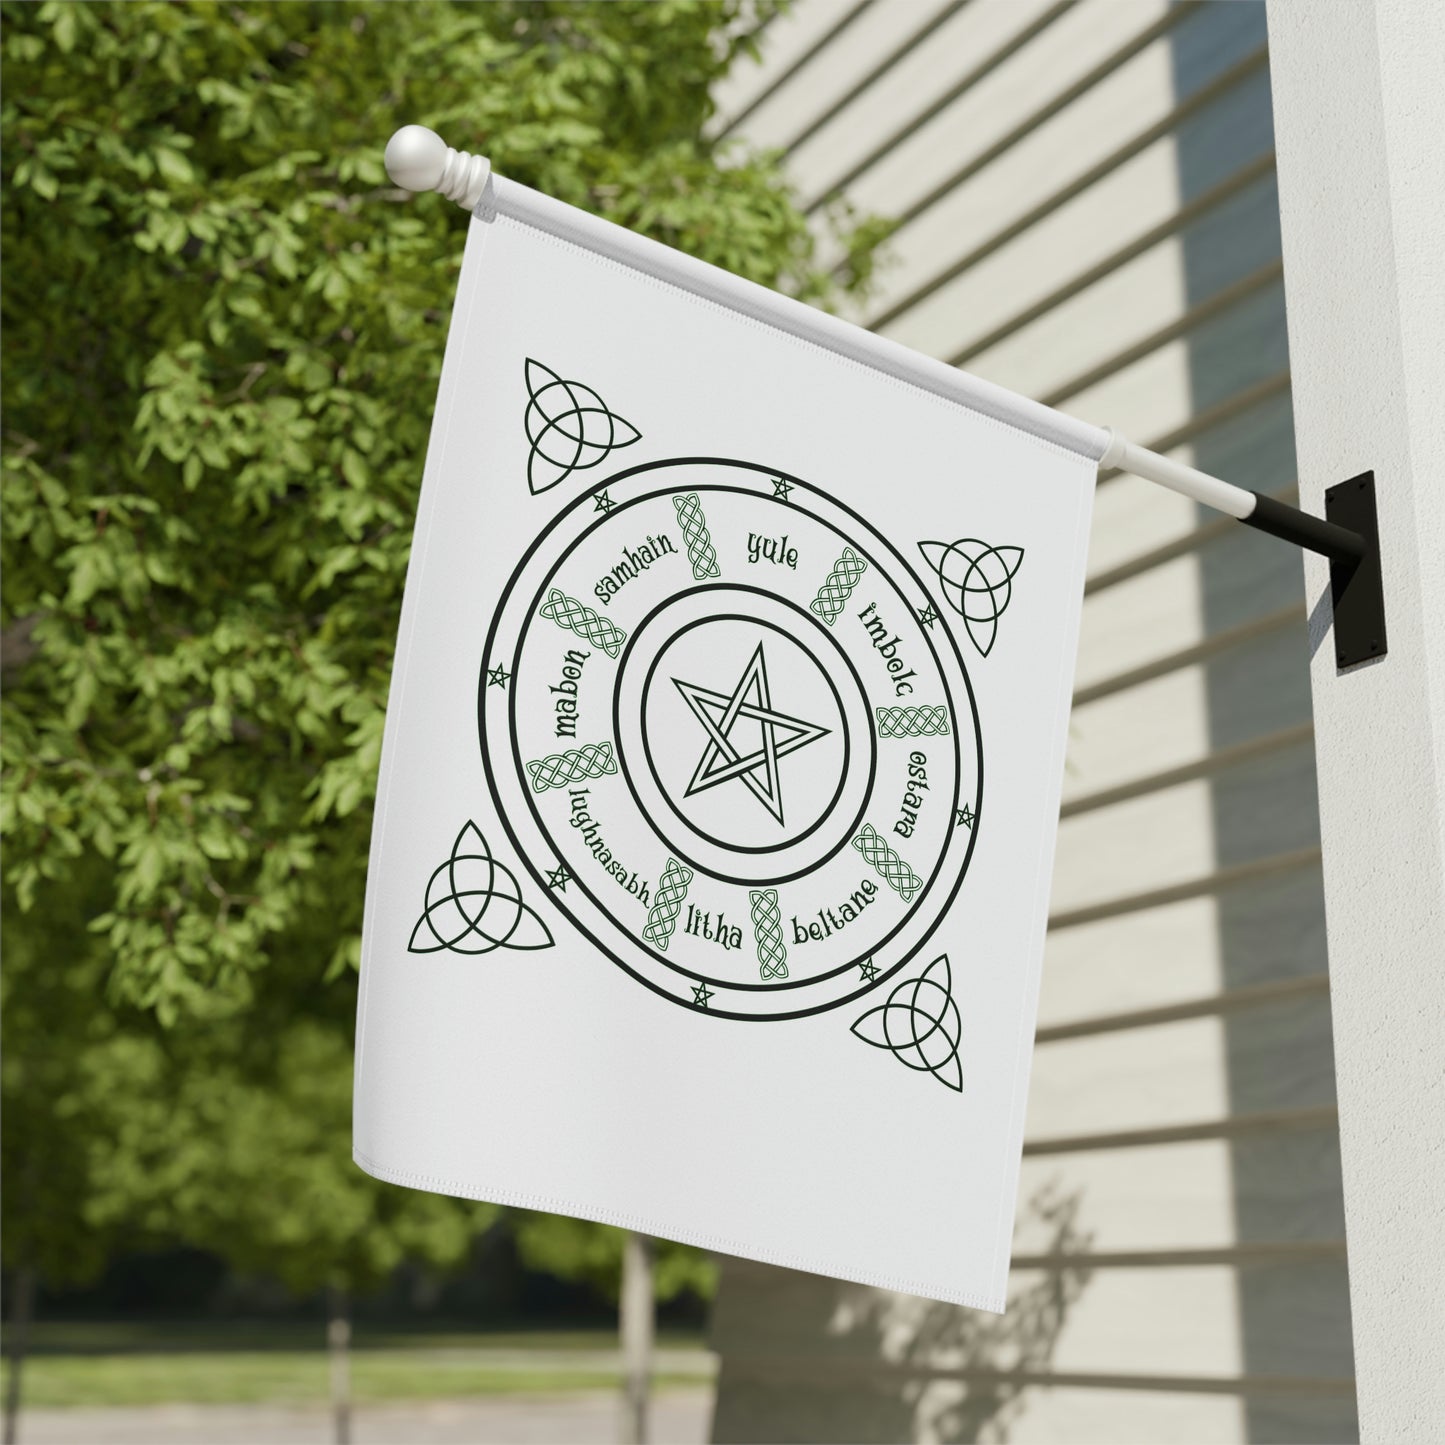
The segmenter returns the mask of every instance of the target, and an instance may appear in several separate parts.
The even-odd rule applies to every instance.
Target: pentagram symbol
[[[938,956],[918,978],[897,984],[884,1004],[861,1016],[852,1026],[852,1032],[869,1044],[889,1050],[910,1069],[928,1072],[951,1089],[962,1092],[962,1074],[958,1051],[961,1035],[961,1020],[951,992],[951,968],[947,954]]]
[[[635,443],[641,436],[635,427],[611,411],[595,391],[581,383],[564,379],[540,362],[528,358],[524,370],[528,399],[524,423],[531,449],[528,459],[528,484],[533,495],[552,489],[574,471],[593,467],[605,460],[612,451]]]
[[[741,781],[781,824],[785,821],[777,761],[826,735],[831,729],[782,713],[772,707],[763,646],[761,641],[731,694],[725,694],[676,678],[671,679],[710,738],[684,795],[690,796],[734,779]],[[743,754],[730,736],[740,719],[758,723],[761,735],[760,746]]]
[[[657,625],[643,624],[619,661],[619,689],[613,705],[620,778],[671,854],[701,874],[733,880],[746,889],[779,883],[803,871],[840,841],[849,818],[833,810],[847,808],[855,817],[869,785],[877,735],[846,655],[811,616],[771,595],[718,582],[665,602]],[[739,894],[736,907],[751,906],[746,892]]]
[[[511,676],[502,666],[498,666],[487,670],[488,685],[505,687]]]
[[[1016,546],[993,547],[977,539],[968,538],[952,542],[924,541],[917,545],[934,571],[946,601],[962,618],[969,636],[980,653],[987,657],[996,639],[998,620],[1011,601],[1012,581],[1023,560],[1023,549]]]
[[[974,811],[966,805],[956,810],[956,821],[955,826],[964,826],[972,828],[974,821]]]
[[[881,495],[874,520],[839,501],[828,477],[811,481],[758,464],[687,456],[620,469],[603,466],[538,528],[503,589],[480,652],[487,664],[477,694],[482,764],[499,824],[536,881],[535,905],[555,934],[554,908],[600,958],[657,994],[712,1021],[795,1019],[846,1006],[842,1028],[948,945],[928,945],[958,901],[977,830],[954,824],[959,809],[981,809],[983,766],[978,714],[961,649],[973,651],[912,546],[904,554],[879,528],[902,520]],[[504,660],[508,681],[493,686],[487,674]]]
[[[499,948],[534,950],[552,946],[554,939],[541,918],[521,899],[518,881],[507,866],[497,861],[476,825],[469,819],[457,836],[448,859],[433,872],[426,886],[423,914],[415,925],[407,948],[413,954],[447,950],[464,954],[484,954]]]

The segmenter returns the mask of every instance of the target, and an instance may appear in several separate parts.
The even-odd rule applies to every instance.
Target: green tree
[[[58,3],[0,5],[3,28],[3,507],[3,869],[7,963],[22,958],[5,1017],[6,1172],[34,1163],[35,1184],[6,1200],[6,1258],[49,1271],[104,1247],[99,1227],[175,1229],[305,1284],[314,1262],[364,1275],[430,1231],[451,1239],[459,1214],[416,1209],[371,1256],[347,1256],[336,1225],[384,1214],[381,1193],[320,1164],[307,1176],[305,1114],[342,1123],[367,844],[389,668],[426,437],[464,229],[454,207],[397,193],[381,171],[382,145],[399,123],[428,123],[522,181],[752,278],[824,304],[867,283],[878,225],[833,217],[837,266],[827,266],[774,157],[720,148],[705,137],[711,87],[746,46],[739,0],[362,4]],[[234,1192],[284,1177],[295,1206],[245,1229],[206,1212],[219,1180]],[[93,1078],[114,1148],[100,1148],[87,1105],[59,1112],[54,1071]],[[47,1056],[31,988],[70,1042]]]
[[[531,1268],[565,1279],[586,1283],[604,1297],[617,1298],[626,1230],[569,1217],[530,1211],[509,1211],[509,1222],[515,1236],[521,1260]],[[656,1297],[664,1302],[688,1291],[710,1298],[716,1283],[716,1267],[709,1255],[691,1247],[660,1240],[655,1243],[653,1271]]]
[[[253,1008],[240,1028],[234,1018],[159,1037],[156,1030],[116,1037],[107,1051],[87,1057],[80,1085],[92,1098],[88,1209],[91,1219],[112,1234],[128,1229],[146,1238],[180,1239],[224,1258],[240,1274],[276,1277],[300,1297],[327,1291],[337,1441],[349,1437],[349,1300],[354,1293],[379,1284],[405,1259],[445,1272],[465,1261],[473,1239],[498,1213],[493,1206],[384,1185],[354,1166],[350,1158],[351,1028],[306,1015],[290,1019]]]
[[[56,1285],[81,1284],[99,1272],[114,1241],[114,1230],[91,1215],[87,1149],[97,1129],[86,1093],[77,1087],[82,1057],[104,1048],[115,1017],[103,1007],[104,964],[78,913],[57,915],[46,929],[6,930],[0,1001],[5,1037],[0,1059],[0,1096],[3,1100],[4,1128],[0,1133],[0,1248],[10,1274],[5,1342],[8,1364],[0,1439],[14,1445],[22,1369],[37,1286],[42,1279]],[[77,863],[74,880],[77,899],[100,870]]]
[[[144,1247],[180,1240],[213,1251],[241,1273],[274,1276],[304,1297],[325,1286],[333,1302],[332,1334],[337,1347],[345,1343],[344,1302],[352,1292],[380,1282],[405,1258],[446,1270],[464,1261],[473,1238],[497,1213],[489,1206],[386,1186],[351,1165],[349,1145],[351,1045],[350,1020],[278,1009],[264,992],[248,1012],[168,1031],[135,1008],[99,1009],[101,959],[93,949],[68,962],[72,946],[85,941],[84,925],[56,928],[41,956],[26,948],[24,935],[5,959],[5,1006],[16,1041],[3,1060],[6,1101],[4,1246],[22,1301],[28,1301],[37,1275],[54,1284],[82,1283],[99,1271],[111,1246]],[[8,1411],[13,1420],[22,1351],[12,1337]]]

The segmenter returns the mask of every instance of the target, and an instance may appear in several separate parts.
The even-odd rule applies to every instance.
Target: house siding
[[[729,1258],[712,1326],[720,1361],[716,1441],[1343,1441],[1357,1439],[1301,565],[1297,552],[1133,477],[1102,475],[1098,487],[1007,1314],[998,1317]],[[1295,475],[1264,9],[1256,3],[1163,4],[1163,0],[800,1],[763,31],[761,63],[740,66],[719,95],[721,129],[785,151],[794,181],[816,209],[839,188],[858,207],[905,219],[876,293],[854,316],[882,333],[1242,484],[1293,500]]]

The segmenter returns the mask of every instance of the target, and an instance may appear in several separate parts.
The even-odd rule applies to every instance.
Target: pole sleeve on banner
[[[1037,434],[1066,427],[1107,441],[1097,462],[1101,469],[1117,469],[1163,486],[1260,530],[1330,559],[1336,596],[1342,595],[1358,569],[1378,575],[1378,546],[1370,525],[1359,531],[1303,512],[1267,496],[1240,487],[1128,441],[1112,428],[1096,429],[954,370],[950,390],[965,383],[983,395],[977,408],[996,416],[1003,396],[1015,412],[1032,413]],[[433,130],[411,124],[395,132],[385,150],[385,167],[394,183],[410,191],[436,191],[470,211],[480,203],[492,173],[488,159],[452,149]],[[1371,651],[1376,656],[1384,651],[1383,603],[1377,613],[1371,605],[1361,626],[1375,644]],[[789,325],[790,330],[839,328],[837,320],[817,312],[816,319]],[[699,268],[699,263],[676,252],[676,265]],[[831,347],[851,355],[858,348],[845,346],[833,335]],[[911,366],[938,369],[938,364],[912,356]],[[875,349],[893,346],[864,332],[863,336]],[[777,305],[804,311],[795,304],[768,293]],[[528,193],[534,207],[558,204]],[[630,245],[658,248],[625,232]],[[1376,588],[1354,588],[1355,593],[1370,592],[1372,604]],[[1097,440],[1093,440],[1088,454],[1096,455]],[[935,390],[943,385],[930,375]],[[1076,442],[1075,450],[1089,444]]]

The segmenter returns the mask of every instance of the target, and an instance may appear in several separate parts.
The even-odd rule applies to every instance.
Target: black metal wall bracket
[[[1371,470],[1326,490],[1324,519],[1318,518],[1256,492],[1256,507],[1244,523],[1329,558],[1337,666],[1342,668],[1385,655],[1387,647],[1374,475]]]
[[[1387,640],[1374,471],[1369,471],[1326,490],[1325,507],[1327,520],[1359,534],[1365,541],[1364,553],[1356,562],[1331,561],[1331,585],[1336,662],[1341,669],[1386,654]]]

